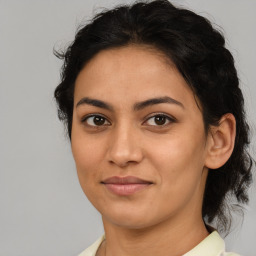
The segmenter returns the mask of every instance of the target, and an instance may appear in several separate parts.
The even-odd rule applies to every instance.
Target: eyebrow
[[[175,104],[183,108],[184,108],[184,105],[180,102],[170,97],[166,96],[162,97],[161,97],[149,99],[141,102],[136,103],[134,106],[134,110],[137,111],[147,107],[150,106],[163,103],[168,103]]]
[[[135,103],[133,109],[135,110],[133,111],[138,111],[150,106],[163,103],[168,103],[177,105],[183,108],[184,108],[184,105],[180,102],[170,97],[166,96],[162,97],[159,97],[150,99],[140,102]],[[105,102],[100,100],[94,99],[87,97],[83,97],[76,105],[76,107],[80,106],[85,104],[90,105],[101,108],[109,110],[113,112],[114,110],[114,108],[109,104]]]
[[[100,100],[90,98],[86,97],[85,97],[80,100],[79,101],[76,105],[76,107],[81,106],[79,105],[83,105],[85,104],[90,105],[101,108],[106,109],[112,111],[113,111],[113,107],[107,103],[104,102]]]

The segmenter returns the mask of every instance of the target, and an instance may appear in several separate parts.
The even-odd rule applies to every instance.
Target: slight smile
[[[113,177],[108,178],[101,182],[109,191],[117,195],[124,196],[132,195],[133,194],[139,191],[143,190],[153,184],[152,182],[141,179],[137,177],[132,176],[128,176],[124,177],[113,176]]]

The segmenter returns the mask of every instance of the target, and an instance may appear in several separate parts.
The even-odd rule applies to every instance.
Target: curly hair
[[[216,221],[218,229],[229,230],[232,218],[230,214],[231,204],[231,198],[238,206],[248,202],[248,189],[252,181],[252,171],[253,161],[248,152],[249,138],[249,128],[245,118],[244,105],[244,99],[240,88],[237,73],[232,55],[225,47],[225,40],[222,34],[214,28],[207,19],[189,10],[176,7],[167,0],[156,0],[154,1],[140,1],[130,5],[122,5],[110,10],[105,10],[97,15],[86,25],[79,29],[72,44],[63,52],[55,51],[55,55],[64,60],[61,75],[61,81],[55,91],[55,96],[58,106],[58,116],[66,125],[69,137],[71,138],[73,108],[74,86],[76,78],[86,63],[102,50],[130,45],[132,44],[149,46],[161,52],[174,63],[200,102],[206,133],[211,125],[217,126],[222,116],[227,113],[232,113],[236,120],[236,134],[234,150],[228,161],[221,167],[213,171],[209,170],[205,190],[202,211],[202,216],[208,224]]]

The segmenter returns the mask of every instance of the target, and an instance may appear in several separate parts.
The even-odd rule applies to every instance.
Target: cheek
[[[96,164],[99,159],[100,155],[100,151],[99,150],[95,144],[91,144],[88,140],[84,141],[81,138],[78,142],[74,141],[72,143],[72,151],[74,159],[78,168],[80,169],[91,170],[89,169],[94,168],[98,165]]]
[[[204,182],[202,179],[202,173],[204,165],[204,160],[203,155],[204,151],[203,146],[203,140],[196,140],[191,136],[184,136],[180,137],[177,135],[167,141],[169,142],[161,143],[159,141],[151,152],[151,163],[153,163],[154,167],[158,172],[161,195],[156,201],[159,205],[156,210],[156,215],[163,213],[173,212],[173,214],[180,209],[188,205],[193,198],[197,198],[195,205],[197,205],[199,201],[199,196],[204,188]]]
[[[180,134],[176,133],[170,135],[159,139],[150,143],[154,145],[154,147],[150,146],[147,148],[151,148],[150,153],[153,159],[153,155],[156,163],[163,167],[166,166],[170,167],[179,166],[183,165],[189,167],[191,163],[202,163],[204,160],[204,139],[202,136],[198,136],[191,134],[186,134],[185,132]]]
[[[151,160],[156,170],[160,170],[159,171],[161,182],[167,186],[170,186],[170,182],[172,190],[181,190],[186,186],[194,186],[200,178],[204,165],[204,153],[205,149],[204,146],[205,140],[201,132],[198,136],[193,133],[183,132],[179,133],[173,132],[169,137],[163,138],[154,144],[154,148],[152,148],[150,155]]]
[[[104,156],[102,146],[98,145],[92,138],[87,138],[82,134],[76,133],[74,131],[71,144],[73,156],[76,164],[76,167],[79,180],[81,186],[84,191],[87,194],[89,190],[95,186],[100,179],[99,167],[101,163]]]

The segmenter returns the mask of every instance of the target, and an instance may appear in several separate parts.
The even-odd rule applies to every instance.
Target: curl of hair
[[[153,1],[139,1],[132,5],[123,5],[110,10],[103,11],[95,16],[91,22],[83,27],[78,31],[72,44],[62,53],[55,52],[56,56],[64,60],[61,75],[61,81],[55,91],[55,96],[58,106],[58,116],[66,125],[70,139],[71,136],[73,109],[74,86],[77,76],[86,63],[102,50],[121,47],[133,44],[149,46],[160,51],[174,63],[195,94],[201,104],[206,133],[211,125],[217,125],[222,116],[227,113],[232,113],[236,119],[236,136],[234,150],[229,160],[221,167],[215,170],[209,170],[205,191],[202,211],[202,215],[208,223],[217,222],[217,227],[223,231],[229,230],[231,219],[229,212],[231,208],[230,199],[241,205],[248,202],[248,188],[252,181],[252,169],[253,161],[247,151],[249,143],[249,129],[245,117],[243,96],[239,86],[239,82],[232,55],[225,47],[225,40],[221,33],[215,29],[207,19],[189,10],[176,7],[166,0],[157,0]]]

